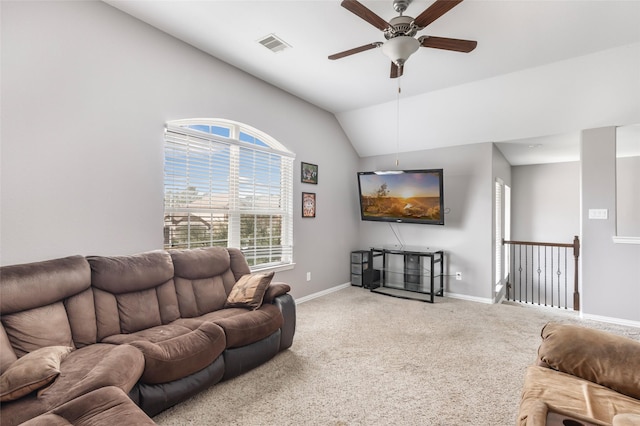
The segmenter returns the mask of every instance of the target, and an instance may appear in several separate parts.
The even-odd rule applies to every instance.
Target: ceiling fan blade
[[[391,66],[390,78],[397,78],[402,76],[403,74],[403,66],[398,66],[393,62],[392,61]]]
[[[328,59],[333,60],[342,58],[351,55],[372,49],[380,46],[383,43],[377,42],[372,43],[368,44],[351,49],[341,52],[328,56]]]
[[[414,25],[422,29],[430,24],[446,13],[462,1],[463,0],[436,0],[432,5],[415,18]]]
[[[390,27],[390,24],[376,14],[361,3],[356,0],[342,0],[341,6],[353,13],[377,28],[381,30],[384,30]]]
[[[449,38],[426,36],[428,37],[421,38],[421,46],[446,50],[468,53],[475,49],[477,45],[477,41],[466,40]]]

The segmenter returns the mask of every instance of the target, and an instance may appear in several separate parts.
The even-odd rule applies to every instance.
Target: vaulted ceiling
[[[381,31],[341,6],[338,0],[253,1],[187,0],[144,1],[138,0],[103,0],[109,4],[240,69],[335,114],[359,155],[366,156],[484,142],[495,142],[512,165],[575,160],[579,158],[579,131],[586,128],[640,123],[640,1],[592,0],[465,0],[417,34],[475,40],[479,43],[470,54],[422,47],[408,59],[402,78],[389,79],[390,61],[376,48],[334,61],[327,59],[329,55],[369,43],[386,41]],[[363,5],[387,21],[399,14],[393,10],[392,0],[360,1]],[[259,40],[273,34],[290,46],[276,54],[260,44]],[[434,2],[414,0],[403,15],[416,17]]]

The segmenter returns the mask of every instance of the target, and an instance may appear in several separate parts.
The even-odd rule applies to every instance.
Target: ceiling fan
[[[340,5],[382,31],[383,31],[386,42],[374,42],[328,56],[332,60],[338,59],[375,48],[380,47],[383,53],[392,60],[390,78],[396,78],[402,75],[405,62],[420,47],[427,47],[467,53],[475,49],[477,45],[476,41],[422,35],[415,39],[417,33],[446,13],[463,0],[437,0],[419,15],[415,18],[402,15],[413,0],[393,0],[393,6],[399,16],[392,18],[388,23],[357,0],[343,0]]]

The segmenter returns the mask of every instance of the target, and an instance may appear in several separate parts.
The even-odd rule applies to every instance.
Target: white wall
[[[431,146],[461,145],[493,141],[498,142],[570,133],[587,128],[609,125],[634,124],[640,122],[640,42],[544,65],[403,98],[402,103],[404,135],[422,135],[408,139],[402,143],[402,151],[422,150],[423,140],[428,140]],[[341,112],[337,116],[360,156],[374,156],[388,151],[389,141],[394,139],[393,117],[395,117],[396,103],[392,101],[359,109]]]
[[[278,273],[276,279],[290,283],[297,298],[349,281],[348,256],[358,238],[357,194],[353,184],[358,158],[334,116],[215,59],[103,3],[56,1],[34,2],[2,1],[2,121],[0,263],[4,265],[42,260],[75,254],[124,255],[163,247],[163,126],[169,120],[198,117],[218,117],[236,120],[265,131],[297,154],[294,193],[295,213],[294,230],[295,270]],[[301,219],[301,191],[317,192],[317,218]],[[319,185],[300,184],[299,161],[319,164]],[[306,272],[312,272],[312,281],[305,282]]]
[[[582,202],[581,206],[582,248],[581,261],[582,293],[582,310],[585,316],[600,317],[632,322],[636,325],[640,323],[640,286],[637,281],[640,276],[640,245],[614,243],[612,237],[616,235],[615,221],[616,215],[616,135],[615,126],[586,130],[582,131],[581,152],[581,186]],[[608,209],[608,220],[588,219],[588,209]]]
[[[492,274],[492,213],[493,195],[492,172],[492,143],[485,143],[449,148],[444,148],[408,153],[403,153],[398,155],[400,169],[419,169],[442,168],[444,172],[444,203],[449,212],[445,214],[445,225],[396,224],[392,225],[405,245],[424,246],[446,250],[446,274],[463,273],[463,280],[457,282],[454,277],[448,277],[445,281],[445,291],[450,294],[489,302],[493,299]],[[398,243],[388,223],[362,221],[359,227],[360,233],[359,245],[363,250],[373,246]],[[359,171],[389,170],[395,168],[395,155],[362,158],[359,164]],[[357,189],[357,181],[354,173],[353,184]],[[358,208],[356,199],[353,204]]]

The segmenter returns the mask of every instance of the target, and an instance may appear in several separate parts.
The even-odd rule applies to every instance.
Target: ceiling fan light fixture
[[[420,48],[420,42],[413,37],[405,36],[397,36],[386,41],[381,47],[382,52],[394,63],[398,66],[403,66],[407,59]]]

